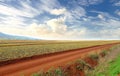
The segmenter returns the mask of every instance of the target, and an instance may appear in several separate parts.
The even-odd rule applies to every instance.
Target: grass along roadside
[[[100,58],[99,63],[99,65],[95,67],[95,69],[94,70],[90,70],[86,71],[86,76],[118,76],[119,73],[120,75],[120,45],[117,46],[111,49],[110,53],[109,51],[108,53],[104,58]]]
[[[111,61],[109,65],[110,67],[109,66],[109,71],[107,72],[109,72],[111,76],[118,76],[118,73],[120,76],[120,54],[115,60]]]

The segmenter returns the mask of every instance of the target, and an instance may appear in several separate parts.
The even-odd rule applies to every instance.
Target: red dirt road
[[[19,76],[23,75],[25,76],[29,76],[34,73],[39,72],[41,70],[45,70],[45,71],[54,66],[55,67],[62,66],[69,62],[76,60],[83,57],[89,53],[94,52],[98,52],[104,49],[107,49],[113,46],[114,45],[116,44],[107,44],[105,45],[94,46],[92,47],[84,48],[73,50],[65,51],[63,52],[50,54],[42,55],[34,57],[27,58],[23,59],[25,58],[18,60],[20,59],[16,60],[10,61],[10,63],[6,64],[8,62],[0,63],[0,64],[4,64],[2,65],[0,65],[0,76]]]

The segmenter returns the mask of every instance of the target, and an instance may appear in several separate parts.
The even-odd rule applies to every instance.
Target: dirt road
[[[41,70],[45,70],[45,71],[54,66],[55,67],[61,66],[66,64],[67,63],[80,58],[86,56],[88,53],[93,52],[98,52],[104,49],[107,49],[113,46],[114,45],[116,44],[107,44],[105,45],[94,46],[92,47],[84,48],[73,50],[66,51],[57,53],[49,54],[42,55],[38,56],[25,58],[11,61],[5,62],[0,63],[0,76],[19,76],[23,75],[25,76],[29,76],[34,73],[39,72]]]

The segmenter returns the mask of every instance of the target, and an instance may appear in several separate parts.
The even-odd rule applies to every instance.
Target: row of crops
[[[119,41],[13,41],[15,40],[10,41],[6,41],[2,40],[4,41],[0,41],[0,61],[4,61],[18,58],[28,57],[36,55],[44,54],[48,53],[52,53],[62,51],[73,49],[81,48],[86,47],[98,45],[108,44],[111,43],[115,43]]]

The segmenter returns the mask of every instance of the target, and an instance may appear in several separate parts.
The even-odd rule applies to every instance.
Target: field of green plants
[[[36,55],[44,54],[48,53],[52,53],[62,51],[74,49],[88,47],[97,45],[101,45],[106,44],[120,42],[118,41],[41,41],[43,40],[35,41],[31,41],[27,40],[29,41],[25,40],[27,41],[23,40],[1,40],[0,43],[0,61],[4,61],[14,59],[20,58],[33,56]]]

